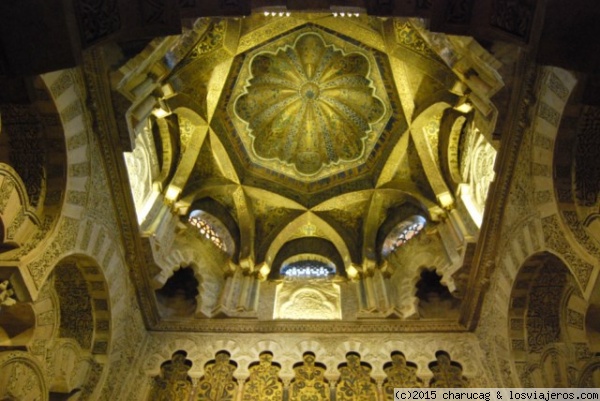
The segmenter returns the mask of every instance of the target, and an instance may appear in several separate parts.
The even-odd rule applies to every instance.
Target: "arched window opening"
[[[446,286],[441,281],[442,277],[435,270],[423,269],[420,274],[420,278],[416,285],[416,296],[419,300],[419,313],[422,318],[435,318],[444,316],[448,316],[457,312],[458,300],[454,298]]]
[[[287,279],[321,279],[330,278],[336,274],[336,268],[334,263],[326,258],[318,255],[302,254],[304,255],[297,255],[283,262],[280,272],[281,276]]]
[[[231,256],[233,253],[235,247],[234,242],[226,227],[221,223],[219,219],[204,211],[200,210],[194,210],[189,215],[188,222],[198,229],[198,233],[210,241],[221,250]]]
[[[426,225],[426,219],[419,215],[415,215],[401,222],[394,227],[385,238],[382,247],[382,255],[385,259],[397,249],[405,244],[420,233]]]
[[[337,275],[336,264],[327,257],[317,254],[303,253],[286,258],[280,266],[279,276],[284,280],[278,284],[276,288],[274,314],[274,319],[317,320],[341,320],[341,308],[340,287],[333,279]]]
[[[199,294],[199,282],[194,273],[193,268],[179,268],[167,281],[163,287],[156,291],[156,295],[159,302],[160,310],[161,314],[165,317],[172,316],[190,316],[196,311],[197,305],[197,298]]]

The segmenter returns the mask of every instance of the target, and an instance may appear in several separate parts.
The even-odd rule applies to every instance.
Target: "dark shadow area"
[[[196,299],[199,294],[199,281],[195,276],[192,268],[186,267],[178,270],[170,277],[162,288],[156,291],[156,295],[158,302],[160,314],[164,317],[173,317],[192,316],[197,308],[197,301]]]

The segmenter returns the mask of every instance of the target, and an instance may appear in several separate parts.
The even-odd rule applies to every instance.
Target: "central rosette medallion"
[[[320,33],[310,31],[298,34],[291,44],[286,44],[274,49],[257,51],[247,58],[245,70],[240,74],[244,84],[243,88],[234,99],[233,108],[235,114],[243,123],[248,136],[252,153],[260,160],[275,168],[274,162],[279,164],[282,172],[289,174],[291,168],[298,175],[308,178],[322,175],[325,170],[339,171],[362,162],[375,143],[387,110],[384,102],[377,92],[383,92],[374,82],[374,77],[379,77],[372,55],[359,48],[342,48],[326,41]]]

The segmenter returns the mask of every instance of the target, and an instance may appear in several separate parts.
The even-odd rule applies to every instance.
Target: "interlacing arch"
[[[586,364],[591,362],[591,350],[598,347],[597,328],[588,324],[597,317],[594,311],[598,309],[586,301],[576,280],[563,260],[549,252],[540,252],[528,257],[519,269],[512,288],[508,320],[509,340],[512,362],[520,382],[524,387],[573,387],[585,376]]]
[[[67,166],[67,136],[72,133],[67,129],[68,122],[82,113],[77,98],[71,103],[58,100],[58,91],[49,74],[22,81],[22,90],[26,98],[16,103],[0,103],[0,218],[4,226],[3,242],[0,246],[0,253],[15,250],[9,254],[2,255],[1,259],[9,259],[27,254],[55,228],[65,200],[67,181],[67,175],[73,175],[76,165]],[[27,239],[27,249],[22,248]]]

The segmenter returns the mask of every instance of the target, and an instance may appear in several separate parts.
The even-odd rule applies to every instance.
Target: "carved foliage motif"
[[[95,361],[92,361],[89,372],[82,390],[80,399],[91,399],[93,393],[97,385],[100,380],[103,369],[103,365]]]
[[[341,319],[340,289],[338,285],[328,280],[320,279],[314,279],[312,280],[300,278],[297,280],[288,279],[277,287],[274,319],[309,319],[313,320],[332,319]]]
[[[243,401],[254,401],[258,400],[265,401],[281,401],[283,398],[283,385],[278,376],[280,366],[272,362],[273,356],[270,352],[262,352],[259,357],[259,362],[250,366],[250,376],[244,387]]]
[[[377,399],[377,389],[374,380],[370,377],[371,367],[366,363],[360,361],[360,355],[351,352],[346,355],[347,362],[340,365],[338,369],[340,372],[340,379],[336,389],[337,401],[371,401]]]
[[[45,176],[44,165],[46,157],[46,153],[41,140],[43,129],[38,115],[27,106],[4,105],[1,110],[2,118],[3,132],[8,133],[8,140],[10,148],[10,164],[17,172],[25,184],[31,205],[37,206],[41,198],[43,189],[45,184]]]
[[[600,250],[588,235],[586,231],[584,226],[578,217],[577,212],[573,211],[568,211],[564,210],[562,213],[564,219],[571,229],[571,231],[578,243],[585,247],[591,254],[595,255],[600,256]]]
[[[416,30],[407,22],[402,22],[399,20],[394,20],[394,25],[396,37],[398,43],[429,58],[438,59],[436,54],[429,46]]]
[[[484,209],[488,191],[494,176],[494,166],[496,155],[496,151],[487,141],[482,140],[475,151],[472,170],[471,183],[473,190],[475,199],[474,199],[481,212]]]
[[[0,188],[0,212],[4,212],[9,199],[15,187],[14,181],[8,176],[4,176],[4,178],[2,182],[2,186]]]
[[[387,363],[384,367],[387,378],[384,380],[383,387],[386,400],[394,400],[394,388],[419,388],[423,386],[423,381],[416,376],[417,368],[416,364],[411,362],[407,362],[405,356],[400,352],[394,352],[391,356],[392,361]]]
[[[557,215],[553,215],[542,218],[542,223],[543,231],[546,237],[546,242],[550,248],[561,254],[563,258],[567,261],[575,276],[584,289],[589,282],[593,268],[592,265],[580,259],[568,244],[568,242],[560,228],[561,226],[559,219]]]
[[[237,392],[238,386],[236,381],[233,377],[233,373],[237,367],[235,363],[231,361],[229,353],[225,351],[216,353],[215,360],[208,363],[205,368],[205,375],[200,381],[198,385],[198,391],[196,397],[196,401],[234,401]]]
[[[205,54],[209,53],[217,48],[222,45],[224,38],[226,27],[226,20],[218,20],[209,27],[204,35],[193,49],[188,57],[189,60],[193,60],[198,58]]]
[[[89,45],[115,32],[121,27],[121,23],[117,0],[78,0],[79,12],[81,16],[81,23],[80,28],[82,32],[82,39],[85,45]]]
[[[460,364],[451,360],[449,354],[443,351],[438,351],[436,354],[437,361],[432,362],[428,365],[433,374],[433,377],[430,382],[430,387],[435,388],[461,388],[468,387],[467,379],[463,375],[463,370]]]
[[[295,377],[290,386],[290,401],[303,401],[307,400],[314,401],[330,401],[329,386],[324,376],[325,370],[324,365],[315,362],[315,355],[311,353],[305,353],[303,357],[304,363],[294,366]]]
[[[183,351],[176,351],[173,355],[171,360],[162,364],[161,369],[161,376],[154,378],[152,390],[148,400],[155,401],[188,401],[191,394],[192,386],[191,380],[187,374],[192,365],[191,361],[186,359],[187,353]]]
[[[534,15],[536,2],[531,0],[496,0],[492,2],[492,11],[490,23],[494,26],[509,33],[517,36],[527,41]]]
[[[0,355],[0,362],[4,359],[8,359],[8,362],[0,363],[0,395],[0,399],[5,400],[44,401],[48,399],[46,386],[41,372],[37,366],[29,359],[17,356],[22,353],[6,353]]]
[[[561,116],[559,112],[548,104],[544,102],[540,102],[539,115],[540,117],[556,127],[559,125]]]
[[[553,92],[561,99],[566,102],[570,93],[569,89],[568,89],[557,75],[551,72],[548,79],[548,88]]]
[[[600,163],[597,162],[600,158],[600,108],[593,108],[589,107],[584,113],[581,119],[581,124],[578,131],[576,153],[577,153],[575,166],[576,172],[576,196],[579,203],[584,206],[593,206],[600,203]]]
[[[567,324],[569,325],[577,328],[583,330],[584,326],[584,315],[574,310],[568,308],[567,313]]]
[[[533,352],[540,352],[548,344],[559,340],[560,331],[559,312],[561,298],[566,279],[564,272],[551,266],[544,266],[536,278],[535,283],[530,292],[527,313],[527,345],[529,350]]]
[[[91,347],[93,332],[93,318],[91,301],[86,282],[84,278],[74,263],[66,263],[58,266],[55,270],[55,288],[60,301],[60,336],[76,339],[83,349],[88,349]]]

